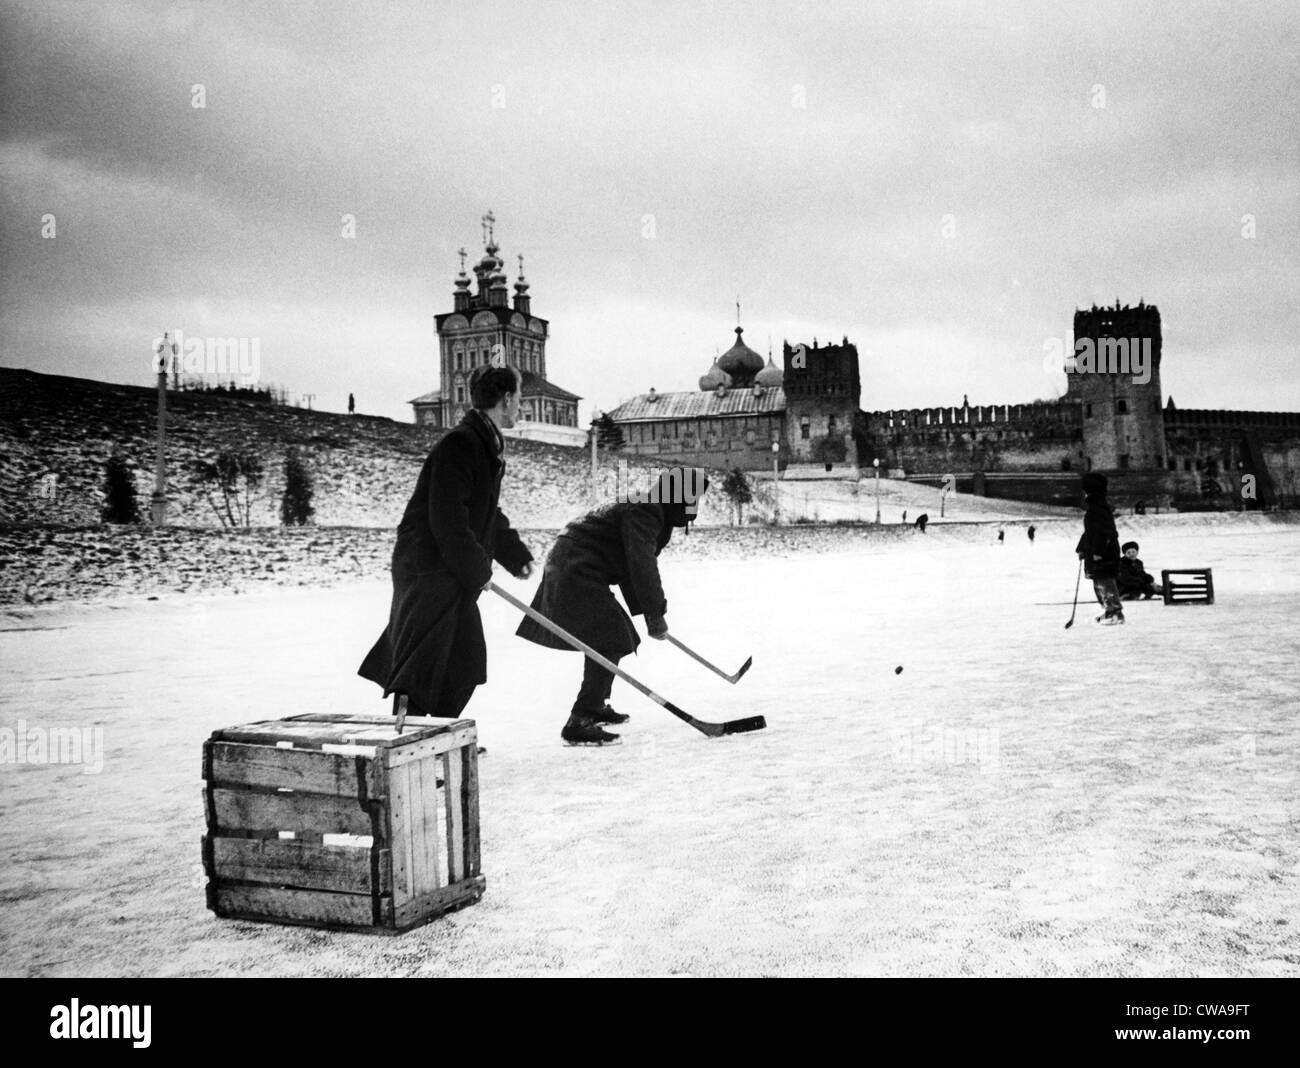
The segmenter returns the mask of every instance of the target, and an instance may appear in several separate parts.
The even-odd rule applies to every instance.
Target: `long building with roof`
[[[608,414],[623,432],[625,452],[708,466],[754,470],[769,468],[775,459],[782,470],[791,464],[856,465],[853,432],[860,394],[857,349],[845,338],[841,345],[783,345],[783,367],[776,367],[770,354],[766,361],[743,341],[743,327],[735,327],[736,341],[700,378],[698,391],[658,393],[653,389],[621,404]]]

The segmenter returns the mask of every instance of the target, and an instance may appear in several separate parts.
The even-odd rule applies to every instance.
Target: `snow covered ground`
[[[1018,528],[998,547],[990,527],[977,539],[846,537],[841,548],[779,558],[663,556],[672,630],[730,669],[752,653],[755,667],[733,688],[665,644],[650,642],[624,666],[696,716],[718,720],[763,713],[768,730],[710,741],[618,682],[613,703],[633,715],[620,748],[563,748],[558,737],[580,670],[580,659],[513,639],[514,610],[485,594],[491,680],[469,707],[489,751],[481,763],[486,895],[480,903],[396,939],[217,920],[205,908],[200,860],[200,744],[214,728],[307,711],[385,711],[375,689],[352,674],[388,613],[385,583],[9,611],[0,618],[0,728],[102,727],[102,766],[0,763],[0,970],[9,975],[807,975],[1300,975],[1300,527],[1237,526],[1218,519],[1140,535],[1147,566],[1213,566],[1218,603],[1210,608],[1131,604],[1126,627],[1097,628],[1086,582],[1076,626],[1064,631],[1075,580],[1077,524],[1045,523],[1032,547]],[[521,597],[533,586],[501,580]]]

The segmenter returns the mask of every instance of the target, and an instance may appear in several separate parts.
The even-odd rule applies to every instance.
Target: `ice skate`
[[[591,717],[580,717],[571,715],[561,732],[562,739],[569,745],[591,745],[600,746],[614,744],[619,744],[619,735],[607,732]]]
[[[628,714],[618,713],[607,702],[599,713],[590,714],[588,718],[598,724],[621,724],[627,722],[630,718]]]

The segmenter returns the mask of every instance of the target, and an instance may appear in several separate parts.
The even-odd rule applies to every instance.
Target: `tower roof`
[[[733,378],[742,377],[750,377],[764,368],[763,358],[743,342],[743,327],[735,327],[736,343],[718,359],[717,366]]]
[[[770,353],[767,364],[755,377],[755,382],[764,387],[778,387],[783,385],[783,371],[774,365]]]
[[[716,389],[720,386],[730,386],[733,378],[715,361],[707,373],[699,379],[699,386],[700,390],[708,392]]]

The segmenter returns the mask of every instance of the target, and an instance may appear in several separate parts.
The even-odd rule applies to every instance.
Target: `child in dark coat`
[[[531,604],[542,615],[614,663],[635,650],[641,641],[630,619],[618,603],[610,587],[619,586],[632,615],[644,614],[649,635],[661,641],[667,637],[666,606],[657,560],[675,528],[685,527],[696,516],[699,498],[708,486],[703,470],[676,468],[664,472],[646,500],[633,500],[602,506],[569,523],[558,537],[545,562],[542,581]],[[561,736],[569,744],[610,744],[619,738],[601,725],[622,723],[629,718],[607,705],[615,675],[590,658],[585,658],[582,683]],[[516,635],[549,648],[572,649],[567,643],[527,616],[518,627]]]
[[[1095,596],[1106,612],[1097,621],[1110,625],[1125,623],[1117,582],[1121,554],[1112,510],[1107,501],[1108,484],[1105,476],[1095,472],[1089,472],[1083,476],[1082,483],[1085,504],[1084,531],[1076,547],[1077,554],[1084,564],[1084,572],[1093,582]]]
[[[1151,599],[1157,592],[1153,576],[1146,572],[1142,561],[1138,556],[1139,546],[1137,542],[1129,541],[1122,546],[1123,555],[1120,561],[1117,581],[1121,600]]]

